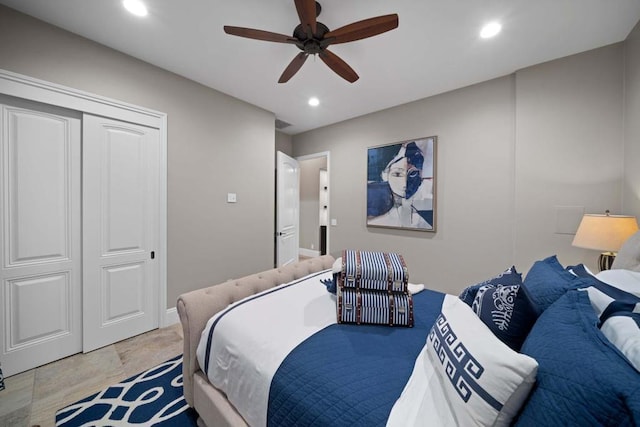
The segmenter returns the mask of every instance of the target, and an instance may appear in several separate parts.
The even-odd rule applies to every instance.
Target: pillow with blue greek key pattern
[[[537,318],[537,311],[524,287],[519,285],[496,286],[492,285],[484,285],[478,289],[472,305],[472,309],[491,331],[503,342],[515,351],[519,351],[527,335],[531,329]]]
[[[463,290],[459,297],[462,300],[470,306],[472,305],[477,292],[482,286],[489,285],[518,285],[522,284],[522,275],[516,271],[515,265],[513,266],[498,275],[492,278],[470,286]]]
[[[520,409],[535,381],[538,363],[532,358],[514,351],[498,339],[464,302],[452,295],[446,295],[440,313],[427,338],[427,342],[416,360],[413,371],[401,395],[392,408],[387,427],[399,427],[424,425],[435,426],[469,426],[473,425],[508,426]]]
[[[560,263],[555,254],[542,260],[536,261],[524,278],[523,284],[526,288],[528,293],[538,312],[541,313],[569,290],[589,286],[590,279],[579,277],[564,268]]]

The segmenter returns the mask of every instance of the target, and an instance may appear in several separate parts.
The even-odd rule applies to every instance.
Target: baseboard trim
[[[163,328],[164,327],[170,326],[174,324],[179,323],[179,318],[176,307],[172,307],[172,308],[167,309],[164,318]]]
[[[316,257],[320,255],[320,251],[312,250],[303,248],[299,248],[299,255],[300,255],[308,257]]]

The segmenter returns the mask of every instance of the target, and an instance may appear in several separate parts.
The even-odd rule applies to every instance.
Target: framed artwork
[[[367,171],[367,226],[403,229],[436,232],[436,199],[435,195],[436,183],[436,136],[432,136],[380,146],[368,148]]]

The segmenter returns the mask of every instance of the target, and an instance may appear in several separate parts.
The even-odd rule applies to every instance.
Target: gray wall
[[[167,304],[172,308],[180,293],[273,267],[274,199],[274,167],[275,131],[273,114],[158,68],[4,7],[0,5],[0,68],[168,113],[168,281]],[[226,204],[227,192],[237,192],[237,204]]]
[[[618,44],[524,69],[516,73],[515,162],[516,177],[515,188],[515,230],[514,257],[517,265],[525,265],[550,253],[556,253],[562,262],[584,261],[597,271],[595,261],[598,252],[571,247],[573,235],[555,233],[558,221],[563,222],[563,207],[584,208],[584,213],[603,213],[608,209],[617,215],[622,211],[623,107],[624,103],[623,82],[623,44]],[[579,225],[580,214],[574,227]]]
[[[640,217],[640,24],[637,24],[625,43],[625,103],[624,126],[625,135],[624,154],[624,170],[623,203],[624,212]]]
[[[289,156],[293,156],[292,140],[292,136],[281,132],[276,130],[275,135],[275,147],[276,151],[281,151]]]
[[[343,248],[399,251],[405,256],[410,272],[410,281],[455,294],[467,285],[492,276],[513,263],[525,273],[535,260],[556,253],[563,264],[584,262],[594,269],[597,253],[571,247],[572,235],[555,233],[572,227],[566,216],[556,217],[567,207],[580,212],[573,226],[577,228],[582,211],[601,212],[607,208],[615,212],[622,210],[623,112],[623,44],[617,44],[526,69],[511,75],[294,136],[295,156],[331,150],[333,188],[331,194],[332,216],[339,224],[332,228],[331,253],[338,255]],[[437,134],[437,233],[401,231],[366,227],[366,147]]]
[[[512,195],[513,168],[512,119],[514,113],[512,77],[505,77],[468,88],[451,92],[295,136],[294,147],[296,156],[323,151],[331,151],[331,217],[337,219],[337,226],[331,227],[330,253],[337,255],[345,248],[396,251],[403,254],[409,267],[410,281],[443,290],[448,286],[457,288],[470,281],[493,274],[510,262],[512,234],[510,227],[503,227],[511,222],[513,206]],[[366,147],[433,135],[438,135],[437,156],[437,233],[415,232],[366,227]],[[470,269],[460,270],[459,262],[470,263]]]

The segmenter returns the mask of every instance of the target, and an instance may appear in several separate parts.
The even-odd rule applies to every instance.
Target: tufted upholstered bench
[[[284,283],[298,279],[314,272],[330,269],[334,261],[333,256],[326,255],[286,265],[287,266],[266,271],[180,295],[177,301],[177,309],[182,326],[184,338],[183,361],[183,382],[185,399],[190,406],[195,408],[200,417],[199,423],[210,427],[235,426],[247,426],[244,421],[222,393],[213,387],[199,367],[196,357],[196,350],[202,333],[209,319],[215,314],[236,301]]]

